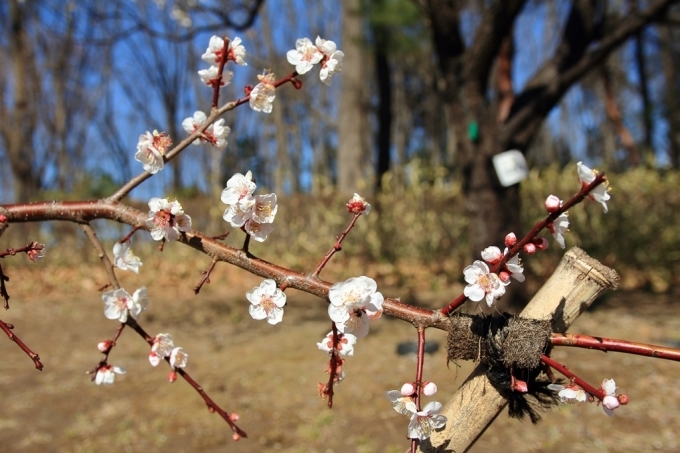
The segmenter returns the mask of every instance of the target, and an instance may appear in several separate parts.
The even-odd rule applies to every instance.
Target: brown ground
[[[346,367],[347,378],[337,389],[335,406],[331,411],[317,395],[316,383],[326,379],[324,371],[327,358],[315,345],[330,329],[324,302],[290,290],[284,322],[276,327],[250,319],[244,294],[261,279],[219,265],[210,283],[198,297],[190,290],[198,279],[197,271],[181,261],[156,269],[165,277],[145,282],[144,277],[121,272],[122,284],[130,293],[146,282],[151,300],[150,310],[142,315],[141,323],[150,333],[169,332],[190,355],[188,370],[223,408],[241,415],[240,425],[250,436],[235,443],[224,421],[208,412],[196,392],[180,379],[172,385],[166,381],[168,366],[151,367],[147,360],[148,346],[131,331],[125,332],[111,356],[111,363],[128,368],[113,386],[95,386],[84,373],[99,361],[96,343],[111,336],[118,323],[105,319],[97,287],[105,281],[101,268],[55,269],[41,275],[35,266],[29,271],[4,267],[10,276],[11,311],[3,312],[0,318],[16,325],[16,333],[42,357],[46,369],[38,373],[28,358],[10,341],[0,341],[0,452],[96,452],[100,451],[155,452],[403,452],[409,443],[404,439],[408,419],[394,412],[383,394],[415,376],[414,359],[395,354],[396,343],[415,339],[413,327],[386,318],[374,323],[369,337],[360,340]],[[501,415],[477,443],[472,452],[569,452],[680,451],[680,363],[638,357],[562,348],[552,355],[593,384],[611,376],[632,401],[609,419],[596,405],[561,406],[546,415],[537,427]],[[669,297],[616,293],[580,318],[571,331],[639,341],[680,345],[680,305]],[[424,376],[440,385],[437,400],[444,402],[467,375],[472,364],[447,369],[442,349],[427,359]],[[434,307],[449,299],[452,294],[438,293],[423,299]],[[428,331],[428,339],[444,342],[443,332]],[[388,296],[399,296],[402,290],[384,291]]]

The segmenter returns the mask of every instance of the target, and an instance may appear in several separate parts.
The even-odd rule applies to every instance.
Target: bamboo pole
[[[616,287],[619,279],[618,274],[587,255],[582,249],[574,247],[566,253],[554,273],[521,313],[523,317],[545,320],[550,318],[554,332],[565,332],[605,289]],[[480,365],[470,375],[444,407],[441,413],[449,419],[444,429],[433,434],[431,438],[421,443],[417,451],[425,453],[464,452],[469,449],[506,406],[506,401],[492,386],[485,374],[485,367]]]

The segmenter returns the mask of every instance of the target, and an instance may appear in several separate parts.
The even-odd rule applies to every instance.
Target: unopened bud
[[[610,410],[614,410],[620,406],[620,403],[618,399],[614,396],[610,396],[608,395],[603,398],[602,402],[603,406]]]
[[[108,352],[111,348],[113,344],[114,343],[110,340],[104,340],[106,341],[99,342],[97,346],[98,349],[103,353],[104,353]]]
[[[536,245],[535,245],[532,243],[528,243],[524,245],[524,252],[530,255],[533,255],[536,251]]]
[[[506,283],[510,280],[511,276],[507,271],[502,271],[498,274],[500,279],[503,283]]]
[[[170,372],[168,376],[168,380],[170,383],[174,383],[176,381],[177,377],[177,374],[174,370]]]
[[[423,393],[427,396],[430,396],[434,395],[437,391],[438,390],[436,384],[432,382],[428,382],[424,385],[423,389]]]
[[[562,202],[561,201],[557,196],[551,195],[545,200],[545,207],[549,213],[553,213],[557,211],[561,206]]]
[[[482,258],[488,263],[493,265],[499,262],[503,255],[498,247],[492,246],[484,249],[481,253]]]
[[[515,234],[511,232],[512,233],[507,234],[505,238],[505,245],[508,247],[513,247],[517,242],[517,238]]]
[[[0,214],[0,223],[6,223],[8,220],[7,216],[3,215],[5,214]]]
[[[241,437],[240,436],[239,434],[235,433],[232,435],[232,439],[235,441],[239,441]]]
[[[549,243],[547,239],[545,238],[541,237],[539,238],[535,238],[532,242],[536,247],[539,250],[545,250],[549,247]]]
[[[303,86],[302,81],[296,78],[292,78],[291,80],[291,84],[293,85],[295,89],[300,90],[302,87]]]
[[[229,414],[229,416],[230,420],[234,422],[238,421],[240,417],[239,416],[237,413],[233,413],[233,412]]]
[[[407,396],[413,395],[415,392],[415,386],[411,383],[406,383],[402,386],[400,391],[402,395]]]
[[[621,405],[625,405],[628,404],[629,400],[628,396],[624,394],[620,394],[622,395],[618,395],[617,398],[619,402]]]

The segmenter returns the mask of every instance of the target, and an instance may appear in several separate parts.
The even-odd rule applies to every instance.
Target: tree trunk
[[[367,190],[369,182],[367,172],[370,164],[369,127],[366,106],[368,96],[363,39],[363,23],[360,11],[361,0],[347,0],[342,2],[343,8],[343,28],[342,48],[345,54],[342,76],[342,95],[340,101],[338,119],[338,128],[339,144],[337,156],[337,184],[339,192],[346,195]]]

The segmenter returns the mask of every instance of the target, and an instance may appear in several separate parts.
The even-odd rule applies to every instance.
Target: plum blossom
[[[438,390],[437,385],[433,382],[427,382],[423,387],[423,392],[426,396],[430,396],[434,395],[437,391]]]
[[[266,279],[257,287],[246,293],[246,297],[252,305],[249,308],[249,312],[253,319],[258,320],[267,319],[268,323],[274,325],[282,321],[282,317],[284,313],[283,307],[286,303],[286,296],[284,292],[276,286],[276,282],[271,279]]]
[[[549,384],[548,388],[555,391],[558,391],[558,396],[562,403],[570,404],[587,402],[590,395],[582,388],[578,385],[573,383],[567,385],[553,384]]]
[[[45,245],[34,241],[29,245],[32,247],[25,252],[30,260],[33,262],[37,262],[45,257],[46,252]]]
[[[152,197],[148,203],[150,209],[146,223],[151,229],[150,233],[153,239],[158,241],[164,238],[168,241],[172,241],[178,239],[180,235],[180,231],[185,232],[191,230],[191,217],[185,214],[180,203],[177,200],[169,201],[165,198]]]
[[[224,125],[225,120],[222,118],[210,125],[207,129],[202,132],[200,137],[191,142],[196,145],[207,142],[219,149],[222,149],[226,147],[228,143],[226,138],[230,132],[230,128]],[[189,134],[192,134],[198,130],[207,120],[206,114],[201,111],[196,111],[193,116],[183,120],[182,125],[183,129]]]
[[[325,85],[330,85],[331,79],[333,75],[340,72],[342,68],[342,62],[345,54],[341,51],[338,51],[336,45],[333,41],[325,40],[317,36],[315,43],[318,49],[322,52],[324,56],[321,62],[322,66],[320,73],[320,79]]]
[[[409,403],[413,403],[413,398],[410,396],[414,393],[412,392],[404,394],[402,386],[402,391],[396,390],[391,390],[386,392],[385,394],[387,398],[392,404],[395,411],[401,414],[406,415],[410,415],[413,411],[406,407]]]
[[[616,395],[616,382],[612,379],[604,379],[601,385],[601,389],[606,393],[602,401],[602,406],[605,413],[609,416],[614,416],[614,410],[620,406],[620,402]]]
[[[107,385],[113,384],[115,380],[115,374],[125,374],[126,372],[125,368],[109,365],[104,365],[97,370],[94,382],[98,385],[104,384]]]
[[[198,72],[199,77],[204,84],[210,87],[213,87],[217,84],[219,69],[217,66],[210,66],[209,68],[200,70]],[[222,76],[220,83],[220,86],[225,86],[230,84],[235,74],[232,71],[224,70]]]
[[[255,196],[255,202],[252,211],[252,215],[251,217],[252,221],[262,224],[270,224],[274,221],[278,208],[276,194],[273,193],[269,194]]]
[[[156,173],[164,168],[164,156],[167,150],[172,144],[171,138],[164,132],[160,133],[155,129],[152,133],[148,131],[140,135],[137,147],[137,152],[133,158],[143,164],[143,169],[152,175]]]
[[[344,282],[334,283],[329,292],[330,303],[328,309],[331,320],[335,322],[338,329],[344,333],[351,333],[358,338],[366,336],[369,329],[368,319],[378,319],[382,314],[382,306],[384,299],[383,295],[377,291],[377,283],[369,277],[361,276],[362,277],[351,278]]]
[[[175,347],[170,354],[170,366],[174,368],[183,368],[186,366],[188,359],[188,354],[185,353],[181,347]]]
[[[142,311],[145,311],[148,307],[147,289],[143,287],[136,290],[132,296],[122,288],[106,292],[102,294],[102,299],[105,305],[104,313],[106,318],[119,321],[123,323],[127,321],[128,313],[136,320]]]
[[[245,231],[254,239],[259,242],[264,242],[268,237],[274,229],[274,225],[270,223],[260,223],[251,218],[245,221],[244,227]]]
[[[555,220],[547,225],[547,227],[553,236],[554,238],[563,249],[565,248],[564,234],[569,231],[568,229],[569,225],[568,212],[564,212],[558,216]]]
[[[253,205],[255,200],[254,199],[253,194],[256,188],[256,184],[253,180],[251,171],[249,171],[244,175],[238,172],[227,181],[226,187],[221,194],[221,201],[226,204],[231,205],[236,205],[238,204],[243,211],[248,211]]]
[[[473,301],[478,302],[485,298],[488,306],[492,306],[495,301],[505,294],[505,287],[507,284],[502,281],[497,274],[489,272],[489,268],[485,262],[477,260],[472,265],[467,266],[464,270],[465,279],[468,284],[464,290],[464,295]]]
[[[224,54],[224,38],[215,35],[210,38],[208,47],[205,53],[200,57],[206,62],[212,65],[218,65],[221,61]],[[227,50],[227,60],[231,60],[240,65],[247,65],[244,59],[246,56],[246,51],[239,37],[236,37],[230,41]]]
[[[287,52],[287,59],[289,63],[295,66],[297,73],[301,75],[304,74],[313,68],[313,65],[319,63],[325,55],[307,38],[296,39],[296,48]]]
[[[232,227],[238,228],[243,227],[250,218],[252,214],[252,209],[242,210],[239,204],[235,204],[226,209],[223,215],[223,219],[228,222],[229,222]]]
[[[513,255],[502,267],[499,276],[504,284],[507,284],[509,276],[520,282],[524,282],[525,278],[523,274],[523,268],[518,255]],[[498,263],[504,256],[508,254],[509,249],[506,247],[503,253],[501,253],[499,247],[491,246],[484,249],[481,253],[482,258],[489,264],[494,265]]]
[[[338,332],[337,349],[336,349],[340,356],[353,356],[354,346],[357,340],[357,337],[349,333],[342,333]],[[321,342],[317,343],[317,347],[324,352],[332,352],[333,348],[333,333],[331,330]]]
[[[554,195],[549,195],[551,196],[548,196],[544,203],[544,205],[546,209],[549,213],[553,213],[559,210],[563,203],[558,197]]]
[[[257,76],[260,81],[252,90],[250,94],[249,104],[252,109],[259,112],[271,113],[276,95],[275,94],[275,88],[274,84],[275,80],[275,74],[270,72],[269,70],[265,70],[263,74]]]
[[[349,212],[356,215],[361,214],[368,215],[371,209],[371,205],[365,201],[365,199],[356,193],[355,193],[353,197],[346,205]]]
[[[608,207],[606,201],[610,200],[610,196],[607,189],[607,182],[599,185],[592,190],[589,194],[590,199],[602,204],[605,213],[608,213]],[[597,170],[594,170],[584,165],[579,161],[577,164],[578,178],[583,188],[595,180],[597,174]]]
[[[122,270],[130,270],[138,275],[139,272],[139,267],[143,265],[140,258],[135,255],[129,247],[127,243],[122,243],[116,242],[113,247],[114,263],[115,266]]]
[[[444,427],[447,421],[445,416],[440,414],[442,408],[442,404],[438,402],[430,402],[420,411],[418,411],[414,402],[406,403],[406,408],[411,414],[411,420],[408,427],[408,438],[415,439],[424,440],[430,437],[432,431]]]
[[[155,367],[161,362],[159,361],[166,357],[170,356],[174,348],[174,344],[173,339],[171,335],[167,333],[162,333],[155,336],[153,340],[153,344],[150,352],[148,357],[151,365]]]

